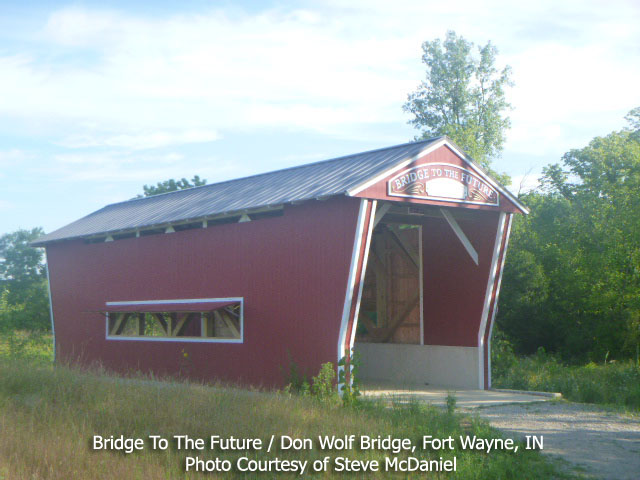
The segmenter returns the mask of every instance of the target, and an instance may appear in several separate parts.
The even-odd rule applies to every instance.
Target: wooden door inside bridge
[[[411,225],[379,222],[372,235],[356,334],[356,342],[373,343],[423,344],[421,296],[422,287],[421,226]]]

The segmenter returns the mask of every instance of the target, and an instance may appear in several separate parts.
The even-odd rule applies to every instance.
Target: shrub
[[[640,368],[634,361],[618,362],[611,362],[604,364],[589,363],[585,365],[577,366],[566,365],[540,348],[537,353],[529,357],[516,357],[510,369],[494,369],[493,383],[495,387],[540,391],[559,392],[568,400],[589,403],[616,405],[640,411]]]
[[[284,391],[290,394],[296,394],[302,396],[311,396],[321,401],[330,403],[338,399],[336,384],[336,379],[335,366],[330,362],[322,364],[318,375],[313,377],[309,381],[305,375],[300,372],[300,368],[292,359],[289,354],[289,364]]]
[[[312,377],[311,390],[311,394],[316,397],[321,401],[331,402],[337,399],[337,392],[335,384],[336,374],[334,365],[330,362],[328,362],[323,364],[317,376]]]

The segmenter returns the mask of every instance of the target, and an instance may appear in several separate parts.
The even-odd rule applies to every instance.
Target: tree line
[[[559,163],[544,168],[540,189],[522,196],[521,200],[531,208],[530,216],[515,218],[505,270],[497,320],[500,328],[519,353],[528,354],[540,347],[558,353],[568,360],[581,361],[611,358],[637,357],[640,340],[640,107],[628,114],[628,127],[594,139],[585,147],[567,152]]]

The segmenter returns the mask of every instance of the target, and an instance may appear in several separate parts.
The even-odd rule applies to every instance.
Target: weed
[[[310,390],[307,378],[300,370],[299,366],[293,359],[290,352],[287,351],[288,366],[284,375],[285,379],[285,392],[292,394],[309,394]]]
[[[446,401],[446,405],[447,411],[449,415],[453,415],[455,412],[457,401],[455,394],[455,392],[449,391],[447,393]]]
[[[336,377],[335,368],[331,362],[327,362],[322,365],[319,374],[312,378],[311,391],[312,395],[319,399],[321,401],[325,401],[330,402],[336,400],[337,396],[337,392],[335,384]]]
[[[355,352],[352,350],[349,357],[342,357],[338,363],[339,368],[338,385],[338,389],[341,394],[344,406],[352,406],[357,404],[361,394],[359,388],[359,375],[360,357],[359,352]]]

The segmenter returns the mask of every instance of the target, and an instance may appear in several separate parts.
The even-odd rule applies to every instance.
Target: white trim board
[[[353,292],[360,250],[368,200],[361,199],[358,216],[351,260],[343,310],[337,348],[338,352],[337,361],[339,362],[345,354],[347,338],[346,338],[348,323],[353,296]]]
[[[49,265],[46,250],[45,248],[45,266],[47,277],[47,281],[49,301],[49,309],[51,325],[53,346],[53,361],[55,364],[56,358],[56,342],[55,325],[53,309],[52,301],[51,280],[50,281]]]
[[[424,345],[424,271],[423,264],[424,266],[423,257],[423,225],[419,225],[419,230],[419,290],[420,300],[419,304],[420,312],[420,345]]]
[[[142,336],[136,337],[110,336],[107,335],[106,340],[115,341],[141,341],[164,342],[175,342],[198,343],[228,343],[243,344],[243,338],[237,339],[226,339],[186,337],[182,338],[170,337],[146,337]]]
[[[373,201],[372,204],[367,235],[365,242],[365,249],[361,263],[362,267],[359,280],[359,286],[354,314],[353,325],[351,329],[351,337],[349,340],[349,346],[350,350],[353,349],[358,321],[359,311],[366,273],[369,252],[372,234],[374,227],[375,214],[377,206],[377,201]]]
[[[372,227],[373,230],[379,223],[383,218],[385,214],[389,211],[392,205],[391,203],[385,203],[378,209],[377,209]]]
[[[441,213],[448,223],[464,247],[467,252],[477,266],[479,263],[479,257],[477,252],[468,238],[455,219],[447,209],[439,208]]]
[[[126,301],[115,301],[105,302],[105,306],[117,306],[152,305],[175,304],[207,303],[232,302],[236,301],[242,303],[244,299],[243,297],[227,297],[223,298],[212,298],[190,299],[181,299],[159,300]]]
[[[498,268],[498,261],[503,237],[506,213],[501,212],[499,218],[491,264],[483,308],[482,312],[481,321],[478,333],[478,351],[479,359],[478,363],[479,371],[479,388],[484,390],[484,335],[486,328],[488,317],[489,309],[491,302],[491,296],[496,279]]]
[[[504,242],[504,246],[502,249],[502,260],[500,264],[496,289],[492,313],[492,317],[490,322],[487,346],[488,372],[488,387],[491,388],[492,381],[491,370],[491,348],[492,334],[495,322],[497,311],[498,302],[502,278],[507,252],[509,241],[511,227],[513,218],[513,214],[508,214],[507,219],[506,236]]]

